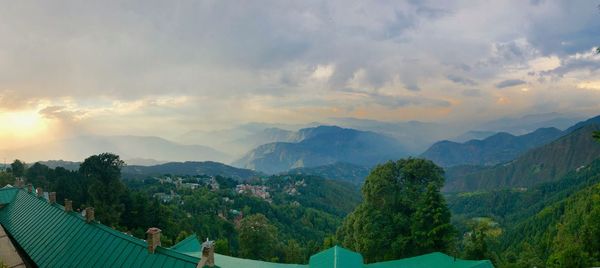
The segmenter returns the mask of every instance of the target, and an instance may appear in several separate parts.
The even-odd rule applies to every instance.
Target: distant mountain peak
[[[406,155],[405,151],[399,143],[394,139],[377,133],[329,125],[324,125],[311,128],[304,128],[295,133],[296,137],[295,142],[278,142],[270,143],[259,146],[234,163],[234,165],[270,173],[282,172],[293,168],[321,166],[338,162],[346,162],[354,164],[370,166],[386,160],[397,159]]]
[[[421,155],[422,156],[429,159],[442,166],[448,167],[459,165],[493,165],[504,162],[510,161],[529,149],[539,146],[552,141],[563,135],[563,132],[556,128],[541,128],[524,135],[516,136],[506,132],[500,132],[481,140],[475,139],[462,143],[447,141],[437,142]]]

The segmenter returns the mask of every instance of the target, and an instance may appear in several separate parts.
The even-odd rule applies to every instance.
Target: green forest
[[[80,210],[88,206],[95,207],[98,222],[143,239],[148,227],[162,228],[162,245],[168,247],[192,234],[215,240],[217,253],[246,258],[289,263],[306,263],[310,255],[337,244],[361,253],[368,263],[409,257],[436,251],[467,259],[489,259],[498,267],[583,267],[600,265],[600,159],[566,174],[561,179],[532,187],[446,194],[439,192],[444,184],[444,170],[429,160],[410,158],[380,164],[373,168],[362,186],[315,176],[299,175],[263,176],[244,182],[245,186],[268,187],[270,196],[263,198],[235,189],[241,182],[225,177],[184,177],[184,182],[198,182],[196,189],[184,188],[156,177],[122,179],[121,173],[124,163],[117,155],[105,153],[91,156],[73,171],[59,167],[53,168],[37,163],[30,165],[16,160],[0,174],[0,185],[11,184],[18,178],[24,178],[26,183],[55,192],[60,203],[65,199],[72,200],[74,208]],[[165,201],[156,196],[169,193],[177,198]],[[600,140],[600,133],[596,132],[593,137]]]

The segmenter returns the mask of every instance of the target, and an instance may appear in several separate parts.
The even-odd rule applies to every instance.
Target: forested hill
[[[527,190],[513,190],[509,189],[481,192],[454,194],[447,196],[448,204],[453,214],[453,220],[456,225],[466,229],[465,223],[483,217],[488,217],[498,224],[495,228],[501,235],[488,241],[492,251],[496,252],[497,264],[503,267],[543,267],[554,262],[558,259],[571,255],[571,260],[580,260],[593,257],[598,261],[600,257],[600,246],[596,241],[600,241],[600,229],[598,229],[600,216],[600,160],[597,160],[577,171],[570,172],[558,181],[541,184]]]
[[[308,175],[319,176],[328,179],[344,181],[349,182],[355,184],[361,184],[369,174],[370,170],[368,167],[357,165],[352,164],[348,163],[339,162],[337,163],[315,167],[311,167],[295,168],[284,173],[289,174]]]
[[[123,176],[125,178],[143,177],[147,176],[168,174],[182,176],[187,175],[191,176],[196,175],[222,176],[236,179],[237,180],[247,180],[261,175],[261,173],[246,169],[237,168],[217,162],[208,161],[200,162],[195,162],[189,161],[187,162],[172,162],[159,165],[149,166],[138,166],[134,165],[124,166],[122,170]]]
[[[446,184],[444,190],[448,192],[461,191],[469,191],[485,189],[493,189],[505,187],[530,187],[537,184],[557,180],[570,171],[586,165],[600,157],[600,144],[593,140],[592,135],[593,131],[600,130],[600,124],[591,124],[575,129],[571,133],[543,146],[528,151],[510,163],[502,164],[487,168],[468,168],[460,167],[450,168],[446,174]],[[466,172],[456,172],[457,168]]]
[[[434,144],[420,156],[431,160],[437,164],[446,167],[461,165],[494,165],[512,160],[522,153],[532,148],[534,148],[552,141],[563,135],[561,130],[554,128],[540,128],[533,132],[519,136],[515,136],[505,132],[498,133],[482,140],[471,140],[464,143],[460,143],[449,141],[441,141]]]
[[[313,167],[342,162],[352,163],[356,165],[371,166],[388,160],[397,159],[406,156],[406,152],[397,140],[374,132],[362,131],[334,126],[320,126],[315,128],[301,129],[297,134],[299,142],[278,142],[262,145],[251,151],[234,163],[234,166],[242,167],[268,173],[280,173],[294,168],[305,167]]]

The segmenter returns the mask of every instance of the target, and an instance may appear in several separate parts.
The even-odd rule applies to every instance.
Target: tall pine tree
[[[420,254],[427,253],[433,251],[439,251],[448,252],[452,249],[456,231],[450,222],[451,214],[447,207],[444,199],[441,195],[438,188],[433,184],[429,184],[427,189],[414,215],[412,233],[416,251]]]

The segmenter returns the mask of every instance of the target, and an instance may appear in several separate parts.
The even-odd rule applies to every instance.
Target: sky
[[[223,129],[249,122],[302,124],[334,117],[350,117],[388,121],[466,122],[510,116],[552,112],[583,115],[600,113],[600,55],[593,55],[594,47],[600,45],[600,0],[407,1],[278,1],[44,1],[0,1],[0,149],[89,133],[107,135],[124,134],[175,137],[194,129]]]

